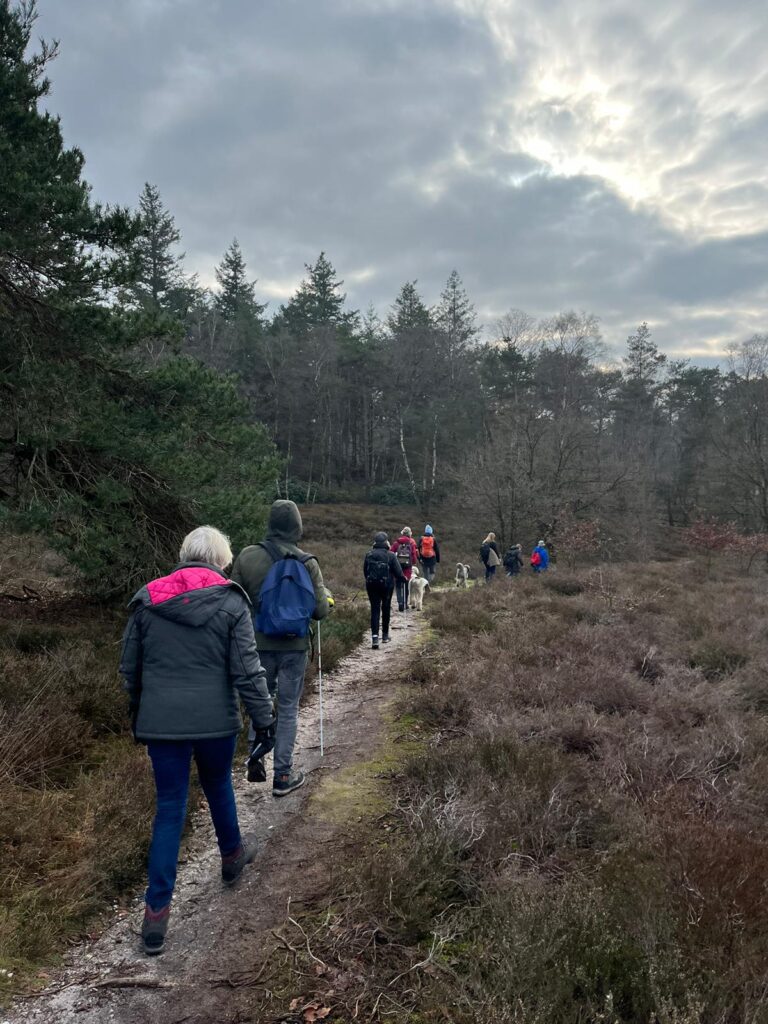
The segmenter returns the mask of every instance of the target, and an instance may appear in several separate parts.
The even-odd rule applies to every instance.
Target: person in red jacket
[[[412,576],[413,568],[417,563],[419,558],[418,549],[412,535],[412,529],[406,526],[391,546],[391,550],[396,554],[399,563],[403,572],[403,579],[396,581],[398,606],[400,612],[404,612],[408,602],[409,592],[409,583]]]

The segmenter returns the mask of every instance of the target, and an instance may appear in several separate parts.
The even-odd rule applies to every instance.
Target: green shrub
[[[370,501],[374,504],[388,507],[401,506],[410,506],[414,505],[413,493],[411,489],[407,484],[399,483],[382,485],[371,488],[370,495]]]
[[[694,650],[690,657],[689,662],[691,667],[700,669],[707,679],[716,680],[731,674],[748,663],[748,655],[735,644],[728,641],[722,641],[713,639],[702,644]]]

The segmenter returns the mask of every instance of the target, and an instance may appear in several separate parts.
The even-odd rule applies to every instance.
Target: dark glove
[[[266,727],[254,728],[255,736],[251,748],[251,758],[255,752],[257,757],[262,757],[268,753],[274,748],[275,742],[276,723],[274,722]]]
[[[273,749],[275,742],[276,723],[274,721],[270,726],[257,728],[254,724],[255,735],[251,747],[250,753],[246,762],[247,778],[249,782],[266,782],[266,771],[263,761],[264,756]]]

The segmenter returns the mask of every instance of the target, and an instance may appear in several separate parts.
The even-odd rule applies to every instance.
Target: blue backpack
[[[268,636],[287,638],[299,638],[308,636],[311,617],[315,609],[316,600],[313,583],[305,564],[315,556],[308,554],[297,556],[283,554],[277,546],[268,541],[260,544],[272,558],[273,563],[264,581],[259,596],[259,609],[255,616],[255,626],[258,631]]]

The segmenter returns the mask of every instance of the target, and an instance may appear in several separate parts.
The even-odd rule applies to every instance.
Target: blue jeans
[[[208,803],[221,855],[225,856],[236,851],[241,843],[231,772],[237,736],[185,741],[149,741],[147,746],[154,773],[157,799],[149,856],[146,902],[151,909],[160,910],[170,902],[175,884],[180,843],[185,821],[191,763],[194,754],[201,785]]]
[[[297,730],[299,705],[304,685],[304,679],[307,662],[307,653],[303,651],[265,651],[259,651],[259,658],[266,673],[266,680],[269,691],[273,697],[277,694],[277,721],[274,752],[274,776],[290,774],[293,761],[293,753]],[[249,734],[253,740],[253,730]]]

